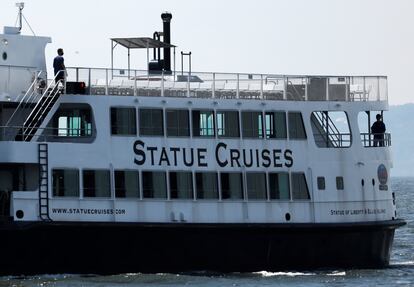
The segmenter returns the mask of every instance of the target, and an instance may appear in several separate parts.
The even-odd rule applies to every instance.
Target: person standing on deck
[[[380,146],[384,146],[384,134],[386,130],[385,124],[384,124],[382,120],[382,116],[379,114],[377,114],[376,117],[377,121],[373,123],[373,124],[371,127],[371,132],[374,136],[373,146],[375,147]]]
[[[58,54],[59,55],[54,58],[53,65],[55,78],[55,82],[58,83],[61,79],[64,83],[66,70],[64,63],[64,59],[63,57],[64,53],[62,48],[59,48],[57,51]]]

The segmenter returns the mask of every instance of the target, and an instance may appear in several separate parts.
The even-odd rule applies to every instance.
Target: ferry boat
[[[386,76],[333,76],[224,73],[200,73],[175,69],[175,46],[171,44],[170,29],[171,13],[162,13],[163,31],[154,33],[153,37],[127,38],[112,38],[112,64],[115,49],[143,49],[148,55],[147,70],[107,68],[66,67],[67,79],[59,80],[47,73],[44,48],[52,38],[22,35],[20,27],[5,27],[0,39],[0,241],[1,250],[0,273],[5,274],[64,273],[175,272],[200,271],[237,272],[335,268],[377,268],[388,267],[395,229],[406,223],[397,216],[394,193],[390,187],[389,176],[392,165],[390,133],[375,135],[369,131],[375,114],[383,115],[388,108]]]

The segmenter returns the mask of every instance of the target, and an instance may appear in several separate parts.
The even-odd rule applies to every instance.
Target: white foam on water
[[[263,276],[261,277],[266,277],[283,276],[291,277],[302,276],[307,276],[316,275],[315,273],[311,273],[295,272],[275,272],[262,271],[258,272],[254,272],[254,274],[257,274]]]
[[[326,274],[328,276],[346,276],[346,272],[344,271],[334,271],[334,272]]]
[[[391,264],[389,265],[392,266],[399,266],[403,265],[408,266],[414,265],[414,261],[404,261],[400,262],[394,262]]]

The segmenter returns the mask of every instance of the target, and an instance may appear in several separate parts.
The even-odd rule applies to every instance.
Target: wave
[[[399,262],[394,262],[390,264],[390,267],[397,267],[412,266],[414,265],[414,261],[403,261]]]
[[[319,276],[323,275],[328,276],[346,276],[346,272],[344,271],[333,271],[328,273],[320,272],[315,273],[311,272],[275,272],[262,271],[258,272],[254,272],[253,274],[255,274],[259,275],[263,277],[272,277],[279,276],[283,277],[284,276],[288,277],[307,276]]]
[[[262,276],[263,277],[283,276],[293,277],[298,276],[309,276],[316,275],[316,273],[312,273],[294,272],[274,272],[262,271],[258,271],[260,272],[255,272],[252,274],[257,274]]]

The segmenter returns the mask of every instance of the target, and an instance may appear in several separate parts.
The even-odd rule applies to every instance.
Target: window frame
[[[273,172],[267,172],[268,185],[269,193],[269,200],[272,201],[283,201],[287,202],[292,201],[292,185],[290,177],[290,172],[286,171],[281,171],[279,172],[275,171]],[[271,175],[277,175],[279,174],[283,174],[287,176],[288,192],[289,198],[272,198],[270,181]]]
[[[169,170],[168,173],[168,183],[167,181],[168,187],[168,199],[171,200],[177,201],[181,200],[186,201],[190,200],[194,200],[194,184],[193,171],[191,170]],[[191,189],[191,197],[188,198],[172,197],[172,193],[171,176],[172,173],[176,173],[177,174],[181,173],[188,174],[191,181],[190,185],[189,186]],[[179,190],[178,181],[177,184],[177,195],[179,194]]]
[[[192,131],[191,133],[193,137],[198,138],[215,138],[217,134],[216,127],[216,111],[213,109],[192,109],[191,112],[191,119]],[[213,128],[212,126],[213,135],[200,135],[200,131],[198,135],[196,135],[195,132],[194,132],[196,128],[194,124],[194,112],[199,112],[199,116],[201,113],[202,112],[211,112],[213,116]],[[207,128],[206,128],[207,130],[209,129]]]
[[[291,111],[287,111],[287,132],[289,140],[307,141],[308,139],[308,138],[306,127],[303,118],[304,118],[302,112],[303,111],[297,111],[293,110]],[[293,113],[300,114],[301,122],[303,129],[304,133],[304,137],[300,138],[291,136],[291,128],[289,116],[291,114],[295,114]]]
[[[125,106],[111,106],[109,111],[110,115],[110,135],[113,136],[118,137],[116,136],[127,137],[136,137],[138,129],[136,128],[138,127],[137,120],[137,110],[135,107]],[[136,132],[132,133],[113,133],[113,130],[114,126],[112,120],[112,110],[115,109],[119,109],[124,110],[128,109],[130,110],[134,110],[134,125],[133,130]]]
[[[265,110],[264,113],[264,119],[263,117],[264,125],[264,138],[267,140],[287,140],[288,138],[288,131],[287,118],[287,114],[286,110]],[[277,123],[276,120],[276,114],[279,114],[277,113],[285,115],[284,116],[284,125],[285,133],[283,137],[278,137],[277,135],[278,135],[275,123]],[[273,131],[276,135],[277,136],[272,137],[268,137],[267,132],[268,130],[266,122],[266,116],[269,114],[273,114],[274,119],[273,126]]]
[[[317,184],[318,191],[319,190],[326,190],[326,180],[324,176],[317,176],[316,180]]]
[[[114,186],[114,198],[118,200],[130,200],[137,199],[137,200],[142,198],[141,189],[141,175],[139,171],[140,170],[128,169],[115,169],[113,170]],[[138,186],[137,184],[138,189],[137,193],[137,197],[126,197],[128,196],[122,197],[118,197],[117,194],[116,176],[116,172],[121,172],[133,172],[137,173],[138,177]]]
[[[249,201],[268,201],[269,199],[268,182],[267,173],[263,171],[252,171],[250,172],[246,171],[245,173],[244,171],[246,182],[245,182],[247,199]],[[248,175],[264,175],[264,186],[265,190],[264,191],[264,198],[250,198],[249,193],[249,182]]]
[[[115,196],[112,193],[112,178],[111,180],[112,173],[110,169],[98,168],[97,169],[91,168],[84,168],[86,169],[82,169],[82,198],[93,199],[102,199],[104,200],[111,199]],[[85,177],[84,172],[88,172],[89,171],[104,171],[108,172],[109,175],[108,180],[109,192],[109,196],[86,196],[85,193]]]
[[[308,181],[306,177],[306,173],[305,172],[297,171],[292,171],[294,172],[290,172],[291,190],[291,197],[292,201],[309,201],[311,200],[311,196],[309,188]],[[294,175],[303,175],[304,182],[306,189],[306,191],[308,198],[295,198],[294,180],[293,179]]]
[[[216,126],[215,124],[217,138],[230,139],[242,138],[241,137],[241,124],[240,111],[238,110],[225,109],[221,110],[215,110],[215,116]],[[219,135],[219,128],[218,121],[219,123],[217,116],[218,118],[219,113],[226,113],[228,112],[233,112],[237,114],[237,136]]]
[[[336,190],[339,191],[343,191],[345,189],[344,182],[344,177],[342,176],[337,176],[336,179]]]
[[[80,170],[77,168],[72,168],[62,167],[64,168],[58,167],[56,167],[51,169],[51,173],[52,181],[51,183],[52,187],[52,198],[74,198],[79,199],[81,196],[81,185]],[[54,175],[54,171],[66,171],[76,171],[77,173],[77,191],[78,195],[76,196],[56,195],[55,195]]]
[[[164,201],[169,200],[169,190],[168,175],[166,170],[142,170],[141,173],[141,196],[142,200],[151,200]],[[161,173],[164,175],[165,185],[164,184],[165,190],[165,197],[146,197],[145,194],[145,188],[144,181],[146,180],[146,176],[144,176],[144,173]]]
[[[195,199],[204,201],[207,200],[213,201],[218,201],[221,199],[220,195],[219,176],[219,172],[215,171],[194,171],[194,176],[195,194]],[[211,174],[215,175],[215,181],[216,191],[217,193],[215,198],[199,198],[198,195],[197,175],[198,174]]]
[[[220,194],[220,200],[223,201],[244,201],[246,200],[245,191],[244,172],[228,171],[221,171],[223,172],[219,172],[220,180],[220,184],[219,188]],[[223,182],[222,178],[222,174],[238,174],[240,175],[241,191],[241,198],[230,198],[232,197],[224,198],[223,195],[223,190],[222,186]],[[231,195],[231,193],[228,194]]]
[[[191,118],[190,117],[190,112],[188,109],[180,108],[168,108],[164,110],[164,114],[165,113],[163,120],[165,119],[165,132],[166,137],[186,138],[191,136],[190,125]],[[170,135],[169,132],[169,127],[168,122],[169,124],[168,113],[171,112],[186,112],[187,116],[187,125],[186,129],[188,133],[185,135]],[[178,123],[177,127],[174,128],[178,130],[176,131],[180,131],[180,123]]]
[[[138,108],[138,124],[139,136],[152,137],[165,137],[166,133],[165,121],[164,108],[156,107],[142,107]],[[141,115],[142,111],[149,111],[147,110],[152,110],[152,111],[156,110],[157,111],[161,111],[161,134],[152,134],[142,133],[142,127],[141,125],[143,121],[142,122]],[[151,114],[151,118],[152,120],[152,116]]]
[[[258,111],[256,110],[243,110],[240,112],[241,116],[241,137],[244,139],[258,139],[262,140],[265,139],[265,133],[264,135],[265,130],[264,123],[264,115],[263,110]],[[244,128],[244,115],[248,113],[251,114],[249,118],[249,122],[253,118],[253,114],[257,114],[260,118],[260,121],[258,121],[259,126],[261,126],[261,131],[258,126],[257,129],[253,128],[249,131],[252,133],[257,130],[258,134],[254,136],[252,135],[245,135],[246,132]]]

